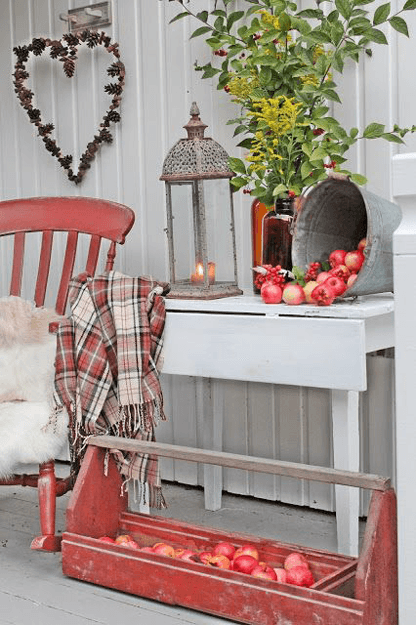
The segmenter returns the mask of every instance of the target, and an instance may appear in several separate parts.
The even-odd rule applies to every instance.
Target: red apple
[[[132,540],[130,541],[129,541],[121,543],[121,546],[126,547],[128,547],[134,549],[139,549],[139,545],[136,541]]]
[[[321,283],[325,281],[329,276],[330,275],[329,272],[323,271],[317,275],[316,281],[319,283]]]
[[[103,536],[98,539],[98,540],[102,542],[109,543],[115,543],[115,539],[112,538],[108,536]]]
[[[172,546],[162,542],[159,542],[153,545],[153,553],[155,553],[159,555],[162,555],[173,558],[175,557],[175,550]]]
[[[317,303],[312,299],[311,294],[314,289],[318,284],[318,282],[312,280],[307,282],[307,284],[303,287],[305,295],[305,299],[306,303],[313,304]]]
[[[287,576],[286,583],[298,586],[310,587],[314,584],[314,580],[313,575],[309,568],[305,566],[295,566],[287,571]]]
[[[349,276],[347,283],[347,288],[350,288],[355,282],[357,280],[358,274],[354,273]]]
[[[263,301],[267,304],[277,304],[281,302],[282,298],[282,289],[281,287],[270,282],[265,282],[261,287],[260,293]]]
[[[117,544],[122,544],[127,542],[131,542],[133,540],[131,536],[127,534],[123,534],[116,537],[114,542]]]
[[[345,292],[346,288],[346,285],[344,281],[340,278],[336,276],[333,275],[326,279],[323,284],[328,284],[333,289],[335,294],[337,297],[341,295]]]
[[[234,554],[234,559],[235,559],[241,555],[249,555],[256,559],[258,562],[259,558],[259,554],[258,551],[256,547],[250,544],[245,544],[236,549],[236,550]]]
[[[223,555],[225,556],[231,560],[233,557],[236,550],[234,546],[230,543],[226,542],[221,542],[217,544],[213,547],[212,554],[215,555]]]
[[[306,301],[305,294],[302,286],[294,283],[290,283],[284,286],[282,298],[284,302],[288,305],[297,305],[301,304]]]
[[[351,272],[357,272],[361,269],[363,262],[364,264],[365,257],[362,250],[355,250],[347,253],[345,257],[345,264]]]
[[[276,581],[280,583],[286,583],[287,581],[287,571],[283,568],[274,568],[274,569],[276,576]]]
[[[346,251],[341,249],[337,249],[337,250],[332,251],[329,256],[329,262],[332,268],[336,267],[336,266],[344,264],[344,262],[345,256],[347,252]]]
[[[232,570],[243,573],[250,574],[255,567],[259,565],[257,559],[250,555],[245,554],[239,556],[233,560]]]
[[[229,558],[224,555],[213,555],[210,559],[209,565],[214,566],[215,566],[219,568],[230,569],[230,567],[231,563]]]
[[[213,557],[211,552],[207,551],[205,551],[198,553],[199,560],[204,564],[209,565],[212,557]]]
[[[182,548],[178,548],[180,549],[175,549],[175,557],[179,559],[187,560],[191,560],[195,559],[197,555],[196,552],[188,549]]]
[[[357,249],[360,250],[364,250],[367,245],[367,240],[366,238],[362,238],[358,244]]]
[[[265,568],[259,565],[257,565],[252,569],[251,574],[253,576],[259,578],[267,579],[275,581],[277,580],[277,576],[273,568],[272,568],[268,566]]]
[[[305,556],[301,553],[297,552],[292,552],[285,558],[284,563],[284,570],[288,570],[294,567],[301,566],[309,567],[308,561]]]

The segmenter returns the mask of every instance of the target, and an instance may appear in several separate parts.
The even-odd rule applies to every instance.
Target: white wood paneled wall
[[[119,258],[119,267],[130,275],[151,274],[164,280],[168,275],[163,184],[159,180],[163,159],[172,145],[186,134],[182,127],[188,121],[191,102],[198,101],[203,121],[209,126],[207,132],[231,153],[237,153],[231,127],[224,123],[237,112],[225,93],[217,91],[209,80],[202,81],[192,67],[195,60],[202,64],[210,57],[202,39],[188,40],[196,25],[187,19],[167,25],[178,9],[176,3],[165,0],[112,0],[113,22],[106,30],[119,45],[126,68],[126,85],[121,109],[122,121],[113,128],[114,144],[102,148],[83,182],[78,187],[69,182],[55,160],[45,150],[14,95],[11,76],[15,61],[12,46],[29,43],[34,36],[60,38],[67,28],[58,16],[69,9],[94,3],[83,0],[0,0],[0,198],[58,195],[80,195],[102,197],[128,204],[136,211],[136,224]],[[209,416],[209,403],[202,401],[214,395],[220,384],[225,405],[224,449],[329,466],[332,457],[329,394],[323,390],[217,381],[162,377],[169,421],[160,426],[158,439],[190,445],[201,444],[204,422]],[[335,109],[347,127],[363,127],[371,121],[411,125],[416,119],[413,101],[416,93],[413,67],[416,50],[416,20],[408,13],[411,37],[408,41],[389,32],[390,47],[377,48],[357,66],[348,67],[342,79],[343,106]],[[109,99],[103,92],[110,56],[101,49],[81,52],[74,79],[65,78],[59,64],[44,55],[28,65],[36,101],[45,119],[56,124],[56,136],[65,153],[73,153],[75,161],[95,132]],[[369,390],[362,395],[363,469],[394,475],[393,440],[393,360],[379,356],[369,359]],[[302,484],[267,476],[239,475],[229,469],[223,476],[226,490],[330,510],[333,506],[331,488],[317,484]],[[390,158],[397,146],[379,141],[360,144],[351,151],[351,168],[369,176],[368,189],[384,197],[391,199]],[[240,193],[236,200],[236,227],[240,287],[251,291],[250,201]],[[192,484],[202,484],[202,470],[192,464],[164,462],[164,477]],[[0,249],[1,295],[7,292],[6,272],[9,249],[3,245]],[[213,0],[192,0],[199,10],[213,4]],[[416,135],[400,151],[416,151]],[[60,247],[56,247],[54,259],[59,265]]]

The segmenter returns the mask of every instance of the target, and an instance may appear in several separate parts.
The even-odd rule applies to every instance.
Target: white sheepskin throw
[[[6,477],[12,474],[19,464],[40,463],[55,458],[67,440],[68,415],[66,411],[56,412],[53,399],[55,367],[56,339],[54,334],[49,333],[49,323],[60,319],[53,309],[36,308],[32,303],[15,296],[0,298],[0,477]]]

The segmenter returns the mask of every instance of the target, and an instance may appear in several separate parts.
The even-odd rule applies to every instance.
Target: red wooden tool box
[[[64,575],[169,604],[178,605],[252,625],[397,625],[397,543],[395,494],[387,478],[318,467],[155,443],[147,443],[106,436],[92,438],[67,508],[67,525],[62,542],[62,562]],[[150,452],[161,456],[373,489],[361,552],[358,558],[258,537],[202,527],[174,520],[128,511],[127,494],[121,494],[121,478],[112,459],[106,477],[103,470],[106,447]],[[260,558],[275,568],[282,566],[284,558],[291,552],[298,551],[306,556],[315,579],[314,586],[307,588],[279,583],[190,561],[175,559],[97,540],[104,535],[130,534],[142,547],[162,542],[199,551],[208,550],[222,540],[238,545],[249,542],[258,547]]]

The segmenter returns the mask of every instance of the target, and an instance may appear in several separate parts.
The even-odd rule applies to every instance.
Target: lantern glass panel
[[[221,282],[231,282],[235,280],[234,270],[233,247],[231,224],[230,189],[230,184],[228,179],[217,179],[213,180],[204,180],[204,186],[206,226],[207,238],[208,262],[214,262],[216,267],[216,281]]]
[[[174,248],[175,260],[175,280],[176,282],[189,280],[195,263],[194,242],[193,210],[192,197],[192,183],[185,183],[181,184],[171,184],[172,213],[172,224]]]
[[[204,237],[206,262],[215,264],[215,282],[233,282],[235,278],[234,271],[233,246],[231,223],[230,190],[228,178],[171,184],[172,221],[175,264],[175,282],[190,280],[191,276],[196,272],[198,264],[204,262]],[[205,233],[202,232],[205,222]],[[205,220],[202,218],[205,211]]]

